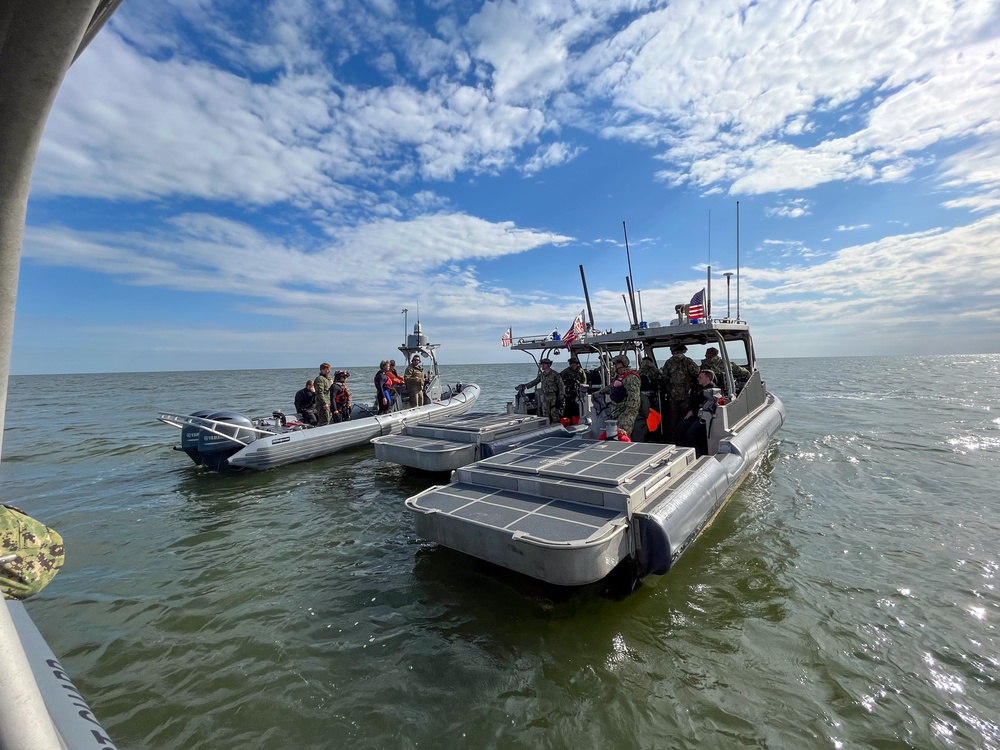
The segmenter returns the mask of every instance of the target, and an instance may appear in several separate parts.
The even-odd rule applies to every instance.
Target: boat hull
[[[770,394],[766,403],[714,454],[697,458],[694,449],[671,445],[557,438],[547,438],[457,470],[450,485],[435,486],[406,500],[420,537],[552,584],[576,586],[600,581],[624,560],[633,562],[638,576],[666,573],[722,509],[766,451],[771,438],[784,422],[784,406]]]
[[[203,430],[202,441],[210,450],[200,452],[195,462],[219,472],[246,469],[263,470],[320,457],[366,444],[376,437],[400,432],[408,425],[414,425],[428,420],[461,415],[472,409],[477,401],[481,391],[477,384],[468,384],[447,398],[417,408],[391,412],[383,415],[376,414],[326,426],[277,432],[265,432],[244,446]],[[240,421],[231,428],[232,434],[243,440],[253,436]],[[176,423],[183,419],[174,415],[160,415],[161,420]],[[231,413],[225,413],[230,422],[236,422]],[[217,426],[215,430],[224,432],[230,428]],[[355,411],[365,414],[364,408]]]

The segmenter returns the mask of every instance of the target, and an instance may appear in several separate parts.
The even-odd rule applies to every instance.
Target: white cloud
[[[777,205],[765,209],[765,214],[770,217],[783,218],[798,218],[809,215],[813,205],[811,201],[801,198],[797,198],[784,201]]]
[[[533,175],[545,169],[563,164],[571,161],[585,150],[580,147],[574,147],[564,142],[555,142],[539,147],[533,156],[528,159],[521,170],[527,175]]]
[[[268,313],[310,321],[320,310],[353,316],[360,309],[378,309],[386,299],[410,299],[432,293],[438,306],[454,298],[467,305],[470,292],[489,295],[496,309],[513,303],[515,295],[503,290],[492,290],[479,282],[469,263],[520,253],[539,247],[567,243],[571,238],[554,233],[518,228],[510,222],[491,223],[463,214],[427,214],[408,221],[381,219],[353,227],[339,227],[334,244],[304,239],[297,243],[269,235],[242,223],[203,214],[189,214],[176,217],[161,230],[138,233],[86,232],[54,228],[29,227],[25,242],[25,256],[46,264],[78,267],[111,275],[132,284],[244,296],[265,301]]]

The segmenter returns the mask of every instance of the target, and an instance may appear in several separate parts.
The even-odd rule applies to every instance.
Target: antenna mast
[[[625,221],[623,219],[623,230],[625,239],[626,251],[629,273],[627,284],[631,303],[632,323],[638,326],[638,318],[635,299],[632,290],[632,270],[630,258],[630,254],[627,235],[627,230]],[[628,305],[626,305],[626,310],[628,314]]]
[[[737,214],[736,229],[737,270],[736,274],[737,280],[737,313],[736,320],[740,321],[740,223],[739,200],[736,203]]]
[[[588,314],[590,322],[590,330],[595,330],[594,320],[585,276],[583,264],[579,265],[579,266],[583,287]]]

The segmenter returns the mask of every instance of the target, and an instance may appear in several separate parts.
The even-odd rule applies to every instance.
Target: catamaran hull
[[[681,555],[722,510],[739,487],[766,453],[771,439],[784,423],[785,409],[780,400],[769,395],[769,403],[756,417],[724,446],[727,452],[703,458],[704,463],[684,482],[665,496],[657,499],[647,508],[640,508],[633,514],[634,556],[640,575],[667,573]]]
[[[431,488],[406,500],[420,537],[552,584],[575,587],[600,581],[625,560],[634,564],[637,577],[666,573],[722,509],[767,450],[770,440],[784,422],[785,410],[779,399],[769,394],[766,405],[716,454],[695,459],[694,450],[675,446],[550,439],[511,453],[511,458],[488,459],[458,471],[451,485]]]

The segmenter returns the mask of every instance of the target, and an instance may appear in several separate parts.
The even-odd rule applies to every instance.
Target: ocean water
[[[3,497],[61,531],[68,547],[67,565],[44,592],[27,603],[34,621],[121,748],[746,748],[1000,748],[1000,500],[1000,355],[761,360],[765,381],[787,406],[788,419],[765,458],[714,523],[667,576],[647,578],[630,596],[602,583],[571,591],[549,587],[417,539],[402,501],[434,480],[376,461],[370,447],[261,473],[221,476],[201,470],[173,448],[179,433],[155,420],[156,412],[218,407],[259,414],[285,407],[309,370],[12,377],[0,475]],[[476,410],[499,411],[534,369],[527,365],[445,366],[445,380],[481,383],[485,394]]]

